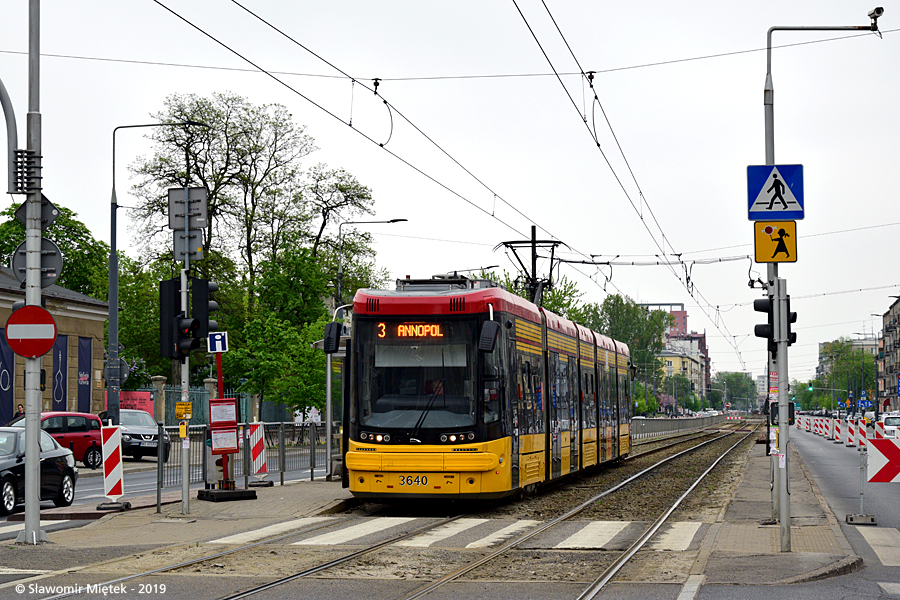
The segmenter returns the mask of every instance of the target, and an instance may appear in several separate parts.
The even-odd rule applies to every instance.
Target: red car
[[[72,450],[75,460],[81,461],[88,468],[95,469],[102,466],[102,452],[101,421],[97,415],[75,412],[43,412],[41,416],[41,428],[53,437],[64,448]],[[10,427],[24,427],[25,421],[22,417],[10,423]]]

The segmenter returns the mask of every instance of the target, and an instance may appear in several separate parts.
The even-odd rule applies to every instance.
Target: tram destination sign
[[[444,337],[443,325],[439,323],[389,323],[379,322],[377,325],[377,337],[381,339],[388,338],[396,339],[415,338],[440,338]]]

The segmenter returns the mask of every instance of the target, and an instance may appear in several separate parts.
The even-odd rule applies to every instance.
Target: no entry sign
[[[27,358],[34,358],[42,356],[51,350],[57,337],[57,331],[55,322],[51,314],[45,309],[37,305],[27,305],[14,312],[7,321],[5,331],[8,344],[17,355]]]

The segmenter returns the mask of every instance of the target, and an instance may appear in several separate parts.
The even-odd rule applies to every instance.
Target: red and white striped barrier
[[[828,440],[833,440],[835,433],[835,423],[836,419],[832,418],[828,418],[826,421],[826,429],[825,438]]]
[[[835,430],[834,443],[842,443],[841,436],[841,419],[835,419]]]
[[[104,478],[104,494],[114,502],[124,494],[121,443],[121,428],[117,426],[111,427],[101,427],[102,451]]]
[[[882,439],[886,438],[883,421],[877,421],[874,425],[874,439]]]
[[[862,451],[866,450],[867,443],[866,426],[866,422],[863,418],[857,421],[857,441],[858,449]]]
[[[846,423],[847,432],[845,446],[850,447],[856,447],[856,426],[854,420],[847,420]]]
[[[726,416],[726,420],[741,420],[742,418],[743,417],[737,416]]]
[[[255,475],[262,473],[263,475],[267,474],[267,470],[264,434],[264,424],[260,423],[255,423],[250,425],[250,440],[252,463],[252,473]]]

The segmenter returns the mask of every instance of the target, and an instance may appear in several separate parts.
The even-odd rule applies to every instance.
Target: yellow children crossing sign
[[[753,223],[754,231],[755,261],[759,263],[784,262],[797,262],[796,221],[757,221]]]

